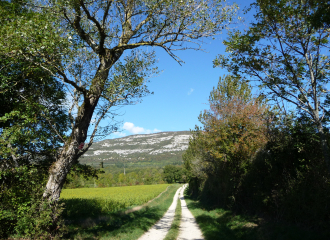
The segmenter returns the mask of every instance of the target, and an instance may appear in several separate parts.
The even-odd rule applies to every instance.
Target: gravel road
[[[205,240],[197,224],[195,219],[187,207],[186,203],[183,196],[184,189],[187,187],[187,183],[184,186],[179,188],[175,194],[173,201],[167,212],[164,215],[157,223],[144,234],[137,240],[163,240],[170,228],[173,221],[177,204],[178,198],[180,197],[182,212],[180,226],[179,231],[179,235],[178,240]]]
[[[187,184],[185,184],[180,190],[180,198],[182,211],[181,215],[181,219],[179,231],[179,235],[177,239],[178,240],[204,240],[204,238],[200,229],[194,217],[187,207],[187,205],[184,199],[184,190],[187,186]]]

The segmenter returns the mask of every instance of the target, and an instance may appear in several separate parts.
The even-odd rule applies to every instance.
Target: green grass
[[[219,208],[212,210],[206,210],[206,207],[197,201],[192,199],[188,196],[185,195],[185,199],[189,210],[191,211],[200,227],[206,240],[330,240],[330,232],[320,232],[313,230],[299,228],[296,226],[290,226],[282,223],[266,222],[260,218],[234,214],[230,211]]]
[[[174,219],[172,223],[171,227],[166,236],[164,239],[165,240],[176,240],[178,236],[179,232],[179,229],[181,217],[182,208],[181,210],[181,203],[180,199],[178,199],[176,208],[175,213]]]
[[[111,199],[117,201],[122,201],[141,202],[150,200],[150,198],[153,198],[166,189],[170,185],[166,184],[159,184],[155,185],[142,185],[119,187],[95,188],[87,188],[67,189],[63,189],[61,195],[61,199],[70,199],[75,198],[92,199],[98,198],[107,199]]]
[[[91,217],[94,218],[105,215],[120,211],[134,205],[141,205],[158,196],[161,192],[165,191],[169,184],[161,184],[157,185],[145,185],[121,187],[99,188],[88,188],[68,189],[64,189],[61,195],[61,201],[64,202],[66,207],[63,213],[64,218],[72,220]]]
[[[174,194],[180,185],[177,184],[169,186],[168,190],[161,195],[161,196],[150,203],[145,207],[138,211],[127,214],[120,212],[97,216],[93,216],[81,219],[78,219],[67,221],[68,233],[62,239],[97,239],[130,240],[137,239],[154,224],[161,218],[172,203]]]

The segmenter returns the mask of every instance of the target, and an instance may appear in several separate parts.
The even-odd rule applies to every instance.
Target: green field
[[[161,184],[157,185],[144,185],[121,187],[99,188],[90,188],[68,189],[63,189],[61,196],[61,200],[65,203],[66,207],[64,214],[65,218],[70,219],[89,217],[95,217],[101,215],[105,215],[137,205],[141,205],[156,197],[162,192],[166,190],[169,184]]]
[[[144,203],[153,198],[165,190],[170,184],[160,184],[158,185],[144,185],[132,186],[120,187],[98,188],[90,188],[68,189],[64,189],[61,194],[61,199],[70,199],[75,198],[90,199],[94,198],[103,199],[110,199],[116,201],[132,201],[132,205]]]
[[[136,240],[146,231],[161,218],[172,203],[174,194],[180,185],[176,184],[172,185],[164,184],[158,185],[144,185],[125,187],[102,188],[68,189],[64,190],[61,199],[66,205],[64,212],[65,224],[69,231],[61,239],[100,239],[123,240]],[[140,210],[126,213],[124,210],[130,207],[128,203],[135,205],[139,205],[159,195],[160,192],[164,192],[160,197],[155,199]]]

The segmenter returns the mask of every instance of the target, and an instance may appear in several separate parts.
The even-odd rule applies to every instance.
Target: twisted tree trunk
[[[107,49],[100,56],[100,64],[90,86],[89,90],[85,89],[76,89],[84,95],[84,101],[78,110],[77,116],[75,120],[75,124],[72,130],[72,132],[69,138],[64,145],[55,163],[50,168],[48,181],[43,195],[44,199],[54,202],[59,200],[61,191],[67,176],[73,164],[77,162],[82,153],[78,148],[80,143],[84,143],[87,137],[87,132],[95,109],[105,87],[105,83],[108,77],[111,68],[123,53],[123,50],[115,52]]]
[[[93,115],[93,113],[99,99],[99,98],[89,99],[85,100],[83,104],[79,109],[78,116],[70,137],[65,144],[55,163],[51,167],[49,171],[49,178],[44,192],[43,197],[51,201],[57,201],[60,196],[61,190],[68,174],[73,164],[77,163],[79,157],[81,152],[78,148],[78,145],[86,140],[88,128]]]

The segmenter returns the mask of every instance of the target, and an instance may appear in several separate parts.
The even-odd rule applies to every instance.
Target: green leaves
[[[315,122],[319,121],[318,117],[323,111],[322,107],[326,94],[320,87],[328,83],[328,77],[330,73],[328,53],[329,49],[328,43],[329,33],[326,28],[316,30],[311,26],[310,18],[316,10],[314,5],[308,1],[297,2],[288,0],[277,0],[275,1],[258,1],[254,5],[257,12],[256,17],[257,22],[252,24],[246,32],[235,32],[231,33],[229,39],[223,43],[227,46],[226,51],[229,52],[229,57],[222,55],[218,56],[214,61],[214,66],[220,66],[239,76],[243,76],[257,82],[260,87],[262,87],[268,98],[276,101],[279,97],[288,102],[309,113]],[[320,102],[320,105],[314,105],[315,102]]]
[[[0,234],[1,238],[8,238],[10,235],[15,234],[26,237],[37,238],[42,238],[47,236],[47,231],[52,222],[50,217],[52,210],[47,202],[42,202],[42,198],[43,186],[47,170],[43,172],[35,166],[23,166],[15,168],[8,169],[0,171],[0,196],[1,200],[0,205],[0,225],[1,223]],[[60,214],[61,208],[56,210],[56,214]],[[43,208],[43,212],[39,210]]]
[[[184,180],[185,171],[184,170],[181,166],[170,165],[166,165],[164,168],[163,176],[165,181],[168,183],[170,183],[183,182]]]
[[[190,181],[191,188],[198,192],[201,191],[201,195],[207,198],[206,201],[211,200],[218,204],[220,202],[226,205],[231,201],[235,191],[239,186],[244,175],[248,170],[251,164],[251,160],[258,150],[262,148],[267,142],[267,126],[271,120],[268,115],[268,107],[263,103],[263,99],[259,98],[253,98],[251,94],[251,88],[245,80],[229,75],[220,79],[217,87],[213,89],[210,95],[209,102],[210,108],[202,112],[199,116],[199,121],[203,124],[201,128],[197,127],[192,138],[189,143],[189,147],[183,157]]]
[[[24,158],[36,158],[35,154],[40,155],[46,155],[54,152],[59,145],[57,136],[54,139],[55,132],[62,134],[67,130],[65,111],[61,106],[65,97],[62,84],[58,83],[56,79],[44,68],[39,65],[52,61],[59,61],[58,49],[63,46],[59,34],[60,30],[56,30],[55,14],[47,14],[43,11],[33,11],[28,6],[25,1],[0,1],[0,21],[3,25],[0,29],[0,54],[1,58],[0,63],[1,70],[0,75],[0,97],[1,101],[0,120],[0,150],[1,158],[8,160],[15,155],[20,162]],[[24,161],[19,164],[25,164]]]
[[[1,147],[0,153],[3,158],[7,158],[9,152],[23,156],[26,151],[36,153],[44,151],[54,151],[56,146],[58,146],[58,140],[54,139],[54,131],[49,122],[54,124],[56,130],[62,134],[67,129],[65,112],[61,105],[65,95],[62,88],[63,86],[41,69],[32,67],[28,63],[23,61],[16,63],[1,61],[2,68],[0,89],[1,93],[0,127],[1,131],[0,141]]]

